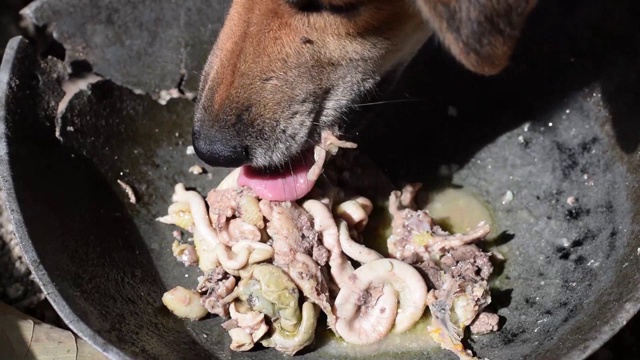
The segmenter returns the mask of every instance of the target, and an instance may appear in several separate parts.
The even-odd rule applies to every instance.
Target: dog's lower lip
[[[300,199],[310,192],[316,181],[309,180],[307,175],[314,163],[313,155],[313,151],[306,151],[289,162],[288,162],[276,171],[273,169],[259,169],[246,165],[242,167],[238,180],[238,185],[250,187],[260,198],[273,201],[292,201]]]

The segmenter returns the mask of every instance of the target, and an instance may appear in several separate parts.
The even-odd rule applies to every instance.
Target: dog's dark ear
[[[493,75],[503,70],[508,64],[514,47],[519,37],[528,15],[535,5],[537,0],[417,0],[418,5],[421,9],[424,16],[437,35],[456,59],[471,71],[485,75]]]

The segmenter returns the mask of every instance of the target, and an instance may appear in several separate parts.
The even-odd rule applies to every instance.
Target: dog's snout
[[[249,162],[249,151],[248,147],[243,141],[243,137],[231,131],[226,131],[223,129],[207,129],[206,127],[194,126],[192,135],[193,145],[196,155],[202,160],[211,166],[220,167],[237,167]]]

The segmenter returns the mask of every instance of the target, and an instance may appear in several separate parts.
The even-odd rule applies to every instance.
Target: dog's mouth
[[[320,144],[311,149],[304,151],[285,166],[276,170],[272,169],[258,169],[244,164],[240,169],[237,181],[238,185],[251,188],[260,198],[272,201],[293,201],[303,198],[311,191],[322,172],[325,161],[331,156],[336,154],[340,148],[355,148],[357,144],[337,139],[330,131],[323,131]]]

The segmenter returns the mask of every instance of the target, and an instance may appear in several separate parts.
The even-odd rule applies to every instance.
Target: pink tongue
[[[272,201],[294,201],[300,199],[310,192],[316,181],[307,179],[307,174],[313,164],[313,160],[309,158],[306,162],[302,162],[288,172],[273,174],[262,174],[247,166],[242,166],[237,182],[239,186],[246,186],[252,189],[256,194],[260,198]]]

